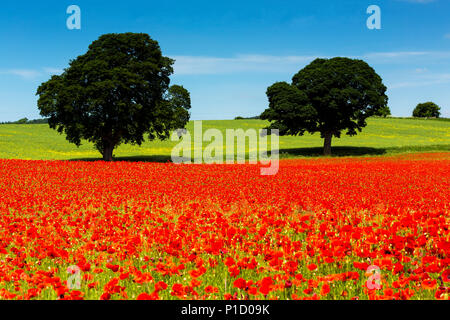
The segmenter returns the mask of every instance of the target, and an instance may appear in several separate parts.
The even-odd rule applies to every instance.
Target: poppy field
[[[0,299],[229,299],[450,299],[450,215],[450,153],[429,153],[367,158],[281,159],[278,175],[261,177],[258,165],[177,165],[169,163],[0,160]]]

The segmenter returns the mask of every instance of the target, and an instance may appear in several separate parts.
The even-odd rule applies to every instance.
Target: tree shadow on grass
[[[332,157],[362,156],[366,156],[383,155],[387,153],[387,149],[383,148],[359,147],[350,147],[344,146],[342,147],[338,146],[336,147],[332,147]],[[280,149],[280,157],[294,157],[298,156],[307,157],[323,157],[323,148],[319,147],[313,148],[306,148],[284,149]]]
[[[332,157],[361,156],[367,156],[382,155],[386,154],[387,149],[381,148],[359,147],[332,147]],[[299,157],[323,157],[323,148],[319,147],[315,148],[305,148],[283,149],[279,149],[280,158]],[[141,156],[136,156],[114,157],[114,162],[118,162],[122,161],[129,162],[139,162],[162,163],[172,162],[170,155],[143,155]],[[70,161],[83,161],[87,162],[102,161],[101,157],[94,157],[90,158],[84,158],[70,159]],[[248,159],[248,154],[245,158]]]
[[[148,156],[142,155],[144,156],[133,156],[119,157],[115,157],[113,158],[114,162],[122,162],[120,161],[129,162],[145,162],[162,163],[171,162],[171,156],[165,155],[146,155]],[[91,158],[84,158],[70,159],[70,161],[78,161],[89,162],[102,161],[102,158],[98,157],[93,157]]]

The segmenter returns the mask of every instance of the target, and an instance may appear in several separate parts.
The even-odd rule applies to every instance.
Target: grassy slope
[[[361,133],[354,137],[343,135],[341,139],[333,139],[334,154],[339,156],[378,155],[402,152],[431,151],[450,151],[450,121],[407,119],[384,119],[374,118],[368,120],[368,125]],[[51,129],[46,125],[34,124],[36,125],[0,125],[0,158],[17,159],[97,159],[99,154],[90,143],[85,143],[79,148],[67,142],[64,136]],[[165,161],[169,159],[171,151],[176,142],[166,141],[145,142],[141,147],[129,145],[121,145],[115,152],[115,156],[121,159],[130,159],[156,161]],[[322,140],[318,134],[312,135],[308,134],[302,137],[280,137],[280,146],[282,157],[311,156],[319,155],[321,151]],[[241,128],[245,130],[249,128],[262,128],[268,123],[258,120],[229,120],[224,121],[203,121],[203,129],[216,128],[223,132],[228,128]],[[193,132],[193,122],[186,127]]]

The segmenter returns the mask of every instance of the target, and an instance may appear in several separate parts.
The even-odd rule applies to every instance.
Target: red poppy
[[[321,296],[325,296],[329,294],[330,290],[330,288],[329,284],[325,283],[324,285],[323,283],[320,293]]]
[[[168,286],[165,282],[161,281],[158,281],[155,285],[155,291],[158,292],[164,290],[166,290]]]
[[[446,269],[442,274],[441,276],[444,283],[445,282],[447,283],[450,282],[450,269]]]
[[[119,265],[115,265],[108,263],[107,262],[106,267],[114,272],[117,272],[118,271],[120,267]]]
[[[234,287],[240,289],[245,289],[247,285],[245,284],[247,283],[244,279],[240,278],[236,280],[235,280],[233,284]]]
[[[311,264],[310,264],[306,267],[311,271],[313,271],[317,269],[317,265],[313,263]]]
[[[218,293],[219,291],[220,290],[216,287],[214,287],[210,285],[209,285],[205,287],[205,292],[208,293]]]
[[[422,287],[427,290],[434,290],[436,288],[437,282],[435,279],[426,279],[422,281]]]
[[[111,294],[109,293],[104,293],[100,296],[100,300],[110,300],[111,298]]]

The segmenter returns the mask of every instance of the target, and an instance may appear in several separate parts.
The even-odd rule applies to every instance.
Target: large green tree
[[[49,126],[61,133],[65,133],[67,140],[79,146],[83,139],[92,142],[101,153],[105,161],[112,161],[113,149],[122,143],[141,144],[147,133],[149,139],[168,139],[173,129],[184,128],[189,119],[190,99],[189,92],[181,86],[170,86],[170,76],[173,72],[174,60],[163,56],[158,43],[147,34],[139,33],[105,34],[91,44],[87,52],[73,60],[61,75],[53,76],[37,89],[39,114],[48,118]]]
[[[324,140],[324,154],[330,156],[332,137],[341,137],[341,132],[345,130],[347,135],[355,135],[365,127],[367,118],[376,114],[381,110],[387,108],[388,97],[385,93],[387,89],[383,84],[380,76],[365,62],[361,60],[338,57],[331,59],[317,59],[296,74],[292,80],[292,85],[285,82],[278,82],[268,88],[267,93],[270,107],[262,113],[261,118],[272,122],[268,129],[278,129],[281,135],[302,135],[306,132],[312,133],[319,132]]]
[[[440,107],[436,104],[432,102],[424,102],[426,103],[421,103],[417,105],[413,112],[413,117],[438,118],[439,118],[440,114]]]

